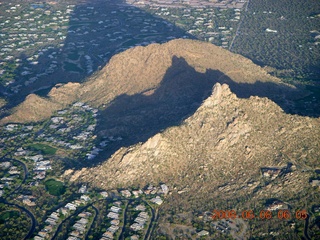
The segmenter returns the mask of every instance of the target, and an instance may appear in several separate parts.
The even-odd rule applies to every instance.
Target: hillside
[[[316,119],[287,114],[278,106],[268,98],[251,97],[247,99],[238,99],[226,84],[221,85],[217,83],[213,88],[213,92],[201,105],[194,114],[177,126],[171,127],[151,137],[146,141],[129,147],[123,147],[100,165],[92,168],[86,168],[76,171],[70,170],[66,171],[64,177],[74,182],[86,182],[101,189],[126,188],[132,186],[138,186],[142,187],[149,184],[169,183],[172,194],[163,207],[157,234],[165,234],[177,231],[179,224],[191,226],[191,220],[196,212],[203,212],[215,209],[256,209],[263,209],[268,199],[279,199],[290,204],[290,208],[295,209],[303,207],[309,209],[317,203],[320,197],[319,192],[310,185],[310,180],[314,176],[314,169],[319,169],[319,165],[320,121]],[[293,231],[285,221],[275,219],[267,223],[259,220],[254,223],[252,233],[256,234],[281,229],[283,233],[294,235]],[[269,177],[263,174],[264,169],[280,169],[280,171]]]
[[[195,188],[202,186],[203,190],[210,186],[210,188],[230,182],[247,183],[260,176],[260,168],[268,166],[284,166],[290,162],[304,169],[314,169],[319,167],[319,152],[315,151],[319,146],[320,140],[320,124],[319,119],[315,119],[286,114],[273,102],[266,98],[252,97],[248,99],[238,99],[226,84],[222,86],[218,83],[214,86],[212,95],[205,100],[192,116],[188,118],[178,126],[171,127],[151,137],[145,142],[126,148],[122,148],[103,164],[93,169],[85,169],[71,177],[71,181],[79,178],[103,188],[112,188],[118,185],[142,184],[160,182],[169,182],[182,188],[186,187]],[[298,192],[302,190],[299,185],[294,185],[292,190]],[[215,178],[215,183],[209,180]]]
[[[91,77],[87,82],[82,85],[74,83],[70,83],[63,86],[60,85],[52,89],[45,101],[47,104],[40,104],[38,108],[31,111],[26,111],[25,105],[32,105],[35,100],[34,97],[27,97],[24,103],[15,108],[12,115],[0,121],[1,125],[7,122],[25,122],[42,120],[53,114],[56,110],[65,106],[77,100],[87,102],[96,107],[106,108],[110,102],[120,95],[125,94],[130,96],[158,88],[169,74],[171,78],[188,80],[196,76],[200,82],[201,79],[209,79],[213,82],[228,83],[231,89],[240,97],[248,97],[252,95],[266,96],[275,101],[280,105],[284,105],[284,95],[289,101],[292,96],[297,99],[302,96],[293,88],[280,82],[280,80],[267,74],[267,72],[247,59],[211,44],[198,41],[179,39],[181,40],[173,40],[164,44],[152,44],[146,47],[136,47],[114,56],[106,66],[100,71]],[[176,64],[175,59],[179,59],[185,62],[183,65]],[[193,75],[184,74],[190,70],[193,70]],[[43,113],[41,106],[46,106],[46,111]],[[289,107],[287,103],[284,107]]]

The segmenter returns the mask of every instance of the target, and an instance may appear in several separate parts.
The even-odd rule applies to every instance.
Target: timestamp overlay
[[[261,210],[260,212],[256,213],[252,210],[245,210],[241,211],[231,210],[213,210],[212,215],[213,213],[212,218],[214,220],[227,219],[235,219],[239,218],[248,220],[253,219],[267,220],[274,219],[287,220],[291,219],[304,220],[308,217],[307,211],[305,210],[297,210],[294,212],[289,211],[291,210],[285,209],[280,209],[278,210]]]

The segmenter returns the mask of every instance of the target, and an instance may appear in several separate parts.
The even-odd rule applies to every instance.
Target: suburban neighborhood
[[[246,2],[242,1],[225,1],[215,2],[199,1],[200,5],[195,2],[187,2],[178,7],[169,3],[161,5],[146,2],[142,5],[135,2],[119,3],[110,3],[109,8],[101,1],[95,1],[91,5],[87,3],[67,4],[53,2],[35,3],[6,3],[0,4],[0,10],[6,14],[0,16],[0,42],[3,47],[0,50],[0,82],[2,91],[9,97],[28,90],[41,94],[45,93],[47,88],[58,83],[57,79],[67,73],[69,80],[78,81],[90,75],[101,66],[105,65],[114,54],[136,46],[143,46],[153,43],[162,43],[175,38],[196,38],[208,41],[225,48],[229,48],[240,20],[242,8]],[[46,87],[43,87],[43,81],[46,81]]]

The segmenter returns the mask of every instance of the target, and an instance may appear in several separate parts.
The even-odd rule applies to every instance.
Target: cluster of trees
[[[291,69],[294,71],[286,73],[296,77],[308,77],[319,78],[320,68],[319,60],[320,50],[320,45],[315,45],[316,40],[314,35],[311,31],[319,31],[320,17],[316,14],[320,14],[320,6],[318,0],[308,0],[304,1],[294,0],[288,0],[280,1],[272,0],[268,1],[260,0],[251,1],[248,7],[248,11],[243,12],[243,16],[242,24],[234,43],[232,50],[251,59],[260,65],[266,65],[274,67],[278,69]],[[267,32],[266,29],[276,30],[278,32]]]
[[[24,235],[25,236],[26,236],[29,230],[30,226],[30,221],[25,213],[17,209],[11,209],[7,206],[3,204],[1,204],[0,211],[0,239],[22,239]]]

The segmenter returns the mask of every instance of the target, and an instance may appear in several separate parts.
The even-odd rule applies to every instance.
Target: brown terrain
[[[53,88],[46,99],[33,95],[28,96],[25,101],[14,109],[11,115],[1,120],[1,123],[38,121],[49,117],[57,111],[76,101],[83,101],[100,109],[96,132],[98,136],[121,136],[124,140],[117,143],[104,153],[101,161],[80,169],[69,169],[65,171],[64,178],[73,181],[87,182],[96,187],[103,189],[110,189],[135,185],[143,187],[147,184],[167,183],[172,191],[162,209],[187,214],[219,208],[231,209],[235,207],[245,209],[258,205],[270,197],[288,201],[292,207],[302,206],[302,202],[308,205],[320,198],[318,191],[314,192],[309,182],[313,170],[319,168],[320,151],[320,118],[312,118],[291,114],[294,109],[294,100],[304,96],[308,93],[297,89],[271,76],[262,68],[254,64],[250,60],[213,45],[193,40],[174,40],[161,45],[157,44],[130,49],[113,57],[106,67],[82,84],[71,83]],[[269,178],[263,177],[262,168],[281,168],[281,172]],[[166,216],[161,216],[159,226],[167,226]]]
[[[261,168],[270,166],[277,167],[286,167],[288,163],[292,164],[297,171],[316,169],[319,165],[320,154],[318,150],[320,143],[320,123],[319,119],[286,114],[280,107],[267,98],[251,97],[247,99],[237,98],[227,85],[217,83],[213,89],[213,93],[201,105],[194,114],[185,120],[178,126],[168,128],[162,132],[154,135],[145,142],[128,147],[120,149],[102,164],[94,168],[85,168],[70,175],[72,181],[81,179],[81,181],[89,182],[100,188],[114,188],[118,186],[143,185],[150,183],[167,182],[180,189],[185,189],[200,192],[210,192],[215,195],[225,192],[226,196],[232,197],[235,191],[242,188],[248,190],[241,193],[246,194],[251,192],[259,185],[258,181],[261,175]],[[278,189],[277,196],[292,194],[299,195],[309,183],[306,177],[309,174],[302,174],[297,177],[295,170],[293,173],[286,176],[287,180],[283,186],[285,190],[279,191],[278,187],[262,189],[257,192],[263,195]],[[225,184],[229,186],[216,191],[218,186],[224,186]]]
[[[173,237],[178,231],[188,235],[185,228],[193,229],[191,221],[197,213],[219,209],[235,209],[240,212],[245,209],[264,209],[267,199],[274,198],[289,203],[292,209],[309,208],[320,200],[319,191],[314,189],[310,184],[310,179],[315,169],[319,169],[320,119],[287,114],[276,104],[269,99],[253,96],[247,99],[241,99],[231,92],[229,86],[225,84],[216,83],[211,94],[192,115],[176,126],[169,127],[145,141],[126,147],[122,147],[102,163],[97,166],[84,168],[80,170],[67,170],[63,177],[74,182],[87,182],[96,187],[103,189],[125,188],[133,186],[138,186],[142,187],[149,184],[167,183],[172,191],[162,209],[155,235],[162,234]],[[280,229],[284,232],[294,232],[286,222],[280,220],[271,222],[261,222],[255,228],[255,233],[267,232],[271,229]],[[263,176],[262,172],[263,168],[274,168],[282,170],[269,177]],[[131,115],[127,121],[135,119]],[[120,126],[124,121],[119,120]]]
[[[254,64],[248,59],[211,44],[192,40],[186,40],[178,39],[161,45],[157,44],[152,44],[146,47],[136,47],[114,56],[106,66],[82,85],[75,83],[69,83],[61,87],[60,85],[53,88],[46,99],[38,97],[32,94],[26,98],[25,102],[20,105],[13,110],[13,114],[1,120],[2,124],[9,122],[21,122],[36,121],[46,119],[56,111],[75,101],[79,100],[91,103],[94,106],[104,108],[117,97],[121,95],[148,94],[150,90],[154,90],[165,83],[168,79],[173,82],[177,79],[184,84],[190,80],[200,82],[203,78],[212,85],[214,82],[229,83],[231,90],[241,97],[248,97],[252,95],[265,96],[282,104],[283,98],[286,94],[287,102],[293,95],[288,93],[296,92],[294,98],[301,97],[293,87],[282,83],[276,78],[271,76],[264,70],[260,67]],[[37,106],[30,109],[25,107],[30,105]],[[48,106],[45,111],[43,111],[43,106]]]

